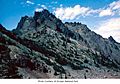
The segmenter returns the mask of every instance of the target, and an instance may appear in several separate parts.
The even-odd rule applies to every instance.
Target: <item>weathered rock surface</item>
[[[20,22],[18,24],[17,28],[12,31],[13,32],[6,30],[1,24],[0,27],[0,78],[120,78],[120,44],[118,43],[111,37],[108,39],[103,38],[99,35],[87,28],[87,26],[83,24],[79,23],[63,23],[47,10],[43,10],[42,12],[35,12],[34,16],[30,17],[26,16],[21,18]]]

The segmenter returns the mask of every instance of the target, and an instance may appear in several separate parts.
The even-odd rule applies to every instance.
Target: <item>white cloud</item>
[[[116,41],[120,42],[120,25],[119,21],[120,23],[120,18],[114,18],[107,20],[101,23],[100,23],[99,27],[95,30],[94,31],[99,34],[106,38],[110,37],[108,36],[113,36]]]
[[[40,5],[39,3],[39,7],[38,7],[34,10],[39,12],[43,10],[43,9],[47,9],[48,8],[44,5]]]
[[[110,16],[114,15],[114,11],[113,13],[111,9],[104,9],[106,10],[101,10],[99,14],[100,17],[105,16]]]
[[[99,15],[100,17],[105,16],[111,16],[116,14],[120,14],[120,0],[116,1],[115,1],[111,3],[110,3],[106,9],[104,8],[100,11]]]
[[[42,5],[40,6],[44,9],[46,9],[48,8],[44,5]]]
[[[120,15],[120,0],[116,1],[115,1],[102,8],[97,9],[93,9],[88,7],[81,7],[80,5],[76,5],[72,7],[66,7],[60,6],[60,7],[55,9],[54,13],[56,16],[57,17],[61,19],[62,20],[70,20],[77,19],[82,16],[82,17],[86,16],[90,16],[90,15],[94,16],[101,17],[101,18],[105,16],[112,16],[114,17],[116,15]],[[106,38],[110,37],[108,36],[113,36],[116,41],[120,42],[120,18],[112,18],[105,21],[101,22],[100,23],[100,24],[96,30],[93,30],[97,33],[101,35]]]
[[[36,8],[35,10],[36,12],[40,12],[44,9],[40,8]]]
[[[82,7],[79,5],[75,5],[74,7],[70,7],[62,8],[64,7],[57,8],[54,12],[56,16],[57,17],[61,19],[62,20],[72,20],[80,16],[85,16],[86,14],[90,9],[91,8],[86,7]]]
[[[33,2],[28,0],[25,2],[28,4],[32,4],[32,5],[36,3]]]
[[[120,0],[119,0],[115,2],[112,2],[109,6],[110,8],[114,10],[119,9],[120,9]]]
[[[120,0],[116,1],[115,1],[107,5],[109,6],[97,9],[93,9],[88,7],[81,7],[80,5],[76,5],[73,7],[68,7],[64,8],[62,5],[58,8],[56,8],[54,12],[56,16],[57,17],[61,19],[62,20],[72,20],[80,17],[81,16],[85,17],[83,16],[89,16],[90,15],[102,17],[107,16],[113,16],[117,14],[118,15],[120,15]]]
[[[101,12],[101,9],[95,9],[97,10],[91,9],[86,13],[86,16],[92,15],[96,16],[93,14],[97,14],[96,15],[100,12]]]
[[[63,4],[60,4],[60,7],[63,7]]]

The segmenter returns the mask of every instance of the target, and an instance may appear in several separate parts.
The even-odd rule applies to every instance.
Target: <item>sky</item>
[[[96,32],[96,33],[101,35],[105,38],[108,38],[109,36],[113,36],[113,37],[116,41],[120,42],[120,0],[0,0],[0,24],[1,24],[7,28],[9,30],[15,29],[22,16],[28,15],[29,16],[33,16],[35,10],[36,11],[41,11],[42,9],[46,9],[50,11],[52,13],[58,18],[62,20],[64,22],[80,22],[87,25],[91,30]]]

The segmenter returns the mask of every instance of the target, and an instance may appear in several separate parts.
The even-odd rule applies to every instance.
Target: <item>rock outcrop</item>
[[[26,16],[21,18],[20,22],[18,24],[17,28],[12,31],[9,31],[5,29],[1,24],[0,27],[0,71],[4,73],[0,73],[0,78],[120,78],[120,44],[118,43],[111,37],[108,39],[106,39],[92,31],[85,25],[81,23],[70,23],[68,22],[64,23],[47,10],[43,10],[42,12],[35,12],[34,16],[32,17]]]

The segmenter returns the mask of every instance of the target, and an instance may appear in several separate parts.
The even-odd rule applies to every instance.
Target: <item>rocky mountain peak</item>
[[[65,26],[69,28],[70,30],[80,33],[82,30],[82,32],[86,32],[86,33],[90,31],[90,30],[87,26],[87,25],[77,22],[65,22]]]
[[[109,78],[110,78],[109,74],[110,75],[114,78],[120,77],[120,44],[114,43],[115,41],[111,35],[108,39],[105,39],[101,36],[90,30],[87,26],[87,25],[77,22],[68,22],[64,23],[54,15],[47,10],[46,9],[40,12],[35,12],[33,17],[26,16],[22,17],[16,29],[15,28],[12,32],[7,30],[0,24],[0,59],[1,65],[0,63],[0,68],[3,73],[0,73],[0,78],[87,78],[85,77],[92,78],[105,78],[105,76]]]
[[[36,11],[34,12],[34,16],[32,17],[25,16],[21,18],[21,19],[17,26],[17,29],[24,29],[35,28],[39,26],[41,26],[39,25],[45,22],[45,20],[52,20],[52,22],[54,17],[55,19],[55,16],[51,14],[48,10],[45,9],[40,12]]]
[[[24,16],[24,18],[23,16],[17,26],[18,30],[19,29],[23,27],[24,23],[28,17],[29,16]]]
[[[79,22],[65,22],[65,25],[70,25],[74,26],[77,25],[81,25],[81,23]]]
[[[108,38],[111,42],[116,43],[116,42],[112,36],[111,36]]]
[[[43,10],[39,12],[40,11],[35,11],[34,14],[34,18],[47,17],[51,14],[50,13],[48,10],[44,9]]]

